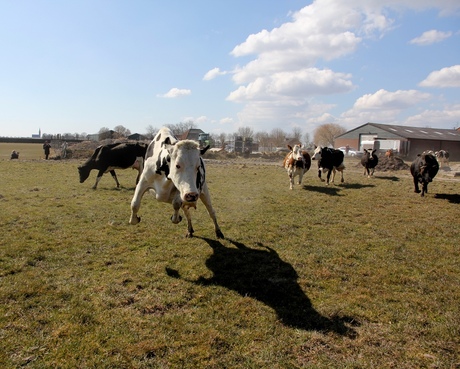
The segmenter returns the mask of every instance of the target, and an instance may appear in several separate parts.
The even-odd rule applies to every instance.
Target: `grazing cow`
[[[422,198],[425,193],[429,193],[427,187],[429,182],[431,182],[436,175],[439,169],[439,165],[435,156],[431,154],[419,154],[416,158],[412,163],[410,167],[410,171],[413,177],[414,185],[415,189],[414,190],[415,193],[421,193]],[[419,182],[422,186],[422,191],[420,191],[419,186]]]
[[[445,166],[445,165],[449,166],[449,152],[445,150],[440,150],[434,153],[437,159],[441,166],[441,168]]]
[[[364,153],[362,158],[361,159],[361,164],[363,165],[364,169],[364,174],[365,176],[367,172],[368,178],[374,174],[375,167],[377,166],[378,162],[378,158],[376,154],[376,149],[372,150],[373,151],[364,149]]]
[[[287,154],[283,162],[283,166],[287,170],[290,180],[290,189],[293,190],[294,178],[295,176],[299,176],[298,184],[300,185],[302,181],[303,175],[310,169],[311,163],[311,159],[309,154],[305,151],[300,149],[303,147],[299,144],[297,144],[292,147],[289,145],[286,146],[290,149],[290,153]]]
[[[332,182],[334,182],[336,170],[337,171],[341,172],[341,182],[344,182],[343,173],[344,168],[345,170],[344,159],[344,153],[340,150],[320,147],[316,147],[311,160],[318,160],[318,176],[321,181],[325,181],[321,177],[321,171],[327,171],[327,175],[326,184],[328,185],[330,182],[331,171],[332,173]]]
[[[211,203],[211,199],[205,178],[205,165],[201,156],[209,149],[209,145],[205,148],[200,150],[198,142],[190,140],[178,141],[169,128],[163,127],[157,134],[149,145],[146,156],[145,166],[131,202],[131,211],[130,224],[137,224],[140,220],[138,214],[143,194],[150,189],[158,201],[173,204],[174,213],[170,219],[175,225],[182,220],[178,210],[182,209],[187,219],[188,225],[187,237],[193,237],[194,230],[192,226],[190,208],[196,208],[198,198],[203,202],[214,224],[216,237],[225,238],[218,225],[214,210]]]
[[[139,181],[140,175],[143,169],[144,159],[147,149],[147,145],[143,143],[116,143],[114,144],[98,146],[91,157],[82,165],[78,167],[80,179],[80,183],[82,183],[89,177],[91,170],[95,169],[99,171],[93,189],[96,189],[101,178],[104,173],[110,172],[115,181],[118,189],[120,185],[115,172],[115,169],[123,169],[132,168],[138,170],[138,175],[136,180],[136,184]]]

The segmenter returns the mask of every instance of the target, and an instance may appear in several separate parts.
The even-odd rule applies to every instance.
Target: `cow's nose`
[[[189,202],[193,202],[197,201],[199,196],[198,193],[194,192],[190,192],[190,193],[185,194],[185,201]]]

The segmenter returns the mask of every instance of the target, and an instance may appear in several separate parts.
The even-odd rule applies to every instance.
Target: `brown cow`
[[[288,173],[290,181],[290,189],[293,190],[294,178],[295,176],[299,176],[298,184],[300,185],[302,181],[303,175],[310,169],[311,163],[311,159],[309,154],[305,151],[301,150],[302,146],[301,144],[297,144],[292,147],[289,145],[286,146],[290,149],[290,153],[287,154],[283,162],[283,165],[286,169]]]

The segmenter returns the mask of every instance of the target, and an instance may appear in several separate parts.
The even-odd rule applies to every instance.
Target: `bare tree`
[[[286,135],[284,131],[283,130],[278,128],[274,128],[271,132],[270,134],[270,138],[273,145],[279,147],[283,147],[285,144],[286,139]]]
[[[345,128],[337,124],[333,123],[328,123],[320,126],[315,129],[314,136],[314,141],[317,145],[334,147],[335,139],[338,136],[346,132]]]
[[[262,149],[262,148],[265,150],[270,147],[270,138],[267,132],[257,132],[254,137],[259,143],[259,148]]]
[[[296,140],[300,143],[301,143],[302,133],[302,129],[298,127],[294,127],[292,131],[292,138]]]
[[[130,130],[126,128],[122,125],[116,125],[118,126],[114,127],[114,131],[117,135],[116,134],[117,138],[123,137],[126,137],[130,135],[131,134]]]
[[[238,130],[238,136],[242,136],[244,138],[253,138],[254,134],[252,128],[248,127],[240,127]]]
[[[178,124],[166,124],[165,126],[171,129],[171,130],[175,136],[181,136],[186,132],[191,129],[193,129],[197,128],[196,124],[193,121],[189,120],[191,121],[176,123]]]
[[[311,140],[311,137],[309,133],[305,133],[304,137],[305,147],[307,148],[311,148],[315,145],[314,144]]]
[[[149,139],[153,139],[153,138],[159,130],[158,128],[151,126],[153,125],[148,125],[146,128],[146,134]]]

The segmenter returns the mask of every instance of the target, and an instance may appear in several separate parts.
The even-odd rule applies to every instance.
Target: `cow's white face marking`
[[[323,149],[319,146],[318,145],[315,149],[311,158],[313,159],[311,160],[320,160],[321,158],[321,151]]]
[[[294,160],[298,161],[302,161],[303,159],[301,147],[301,145],[297,144],[292,148],[292,156]]]
[[[170,171],[168,177],[174,184],[180,193],[181,200],[186,203],[192,203],[198,200],[201,190],[202,177],[204,169],[200,154],[199,146],[195,141],[180,141],[175,145],[167,147],[170,154]]]

